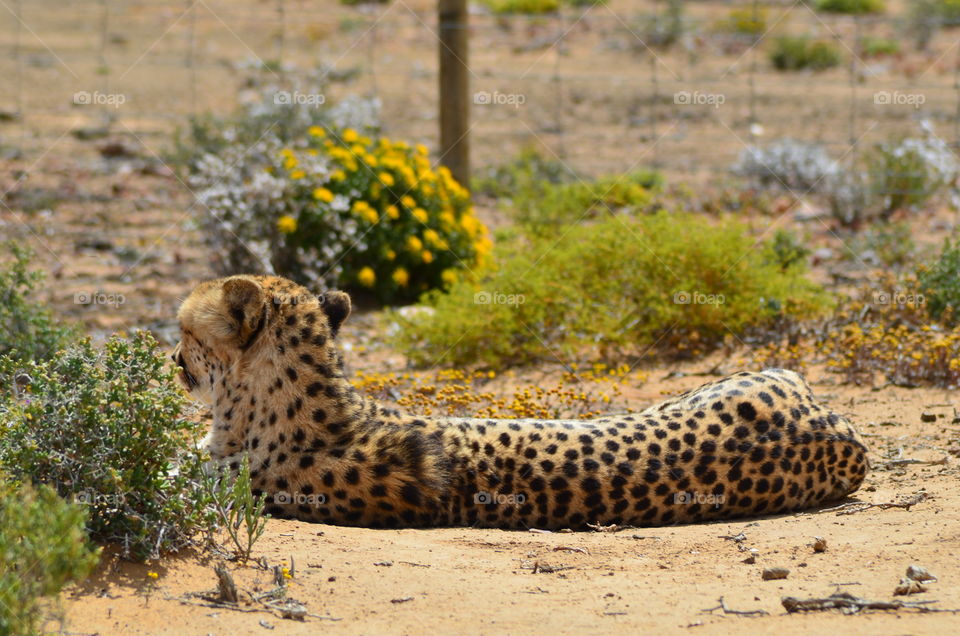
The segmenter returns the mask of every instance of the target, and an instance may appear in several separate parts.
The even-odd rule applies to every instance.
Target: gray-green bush
[[[195,534],[214,523],[208,497],[201,485],[203,456],[196,446],[203,427],[183,416],[184,399],[152,336],[140,331],[131,338],[113,337],[99,350],[86,339],[46,361],[21,361],[5,356],[0,362],[0,432],[0,468],[19,482],[49,485],[65,498],[88,507],[87,527],[91,538],[100,543],[118,543],[128,556],[142,560],[189,545]]]

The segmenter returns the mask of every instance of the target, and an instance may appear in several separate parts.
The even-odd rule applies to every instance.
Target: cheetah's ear
[[[241,349],[246,349],[251,345],[264,326],[266,315],[266,306],[263,289],[256,282],[243,278],[229,278],[222,284],[223,302],[225,306],[229,333],[237,338]]]
[[[341,291],[328,291],[319,296],[321,307],[327,317],[332,336],[336,336],[340,327],[349,315],[351,310],[351,303],[349,295]]]

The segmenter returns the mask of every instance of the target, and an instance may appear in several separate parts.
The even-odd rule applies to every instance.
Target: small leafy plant
[[[66,584],[84,579],[98,562],[98,553],[88,543],[84,528],[87,516],[85,507],[68,503],[60,498],[53,489],[45,487],[35,489],[27,485],[17,487],[0,475],[0,634],[19,636],[39,633],[46,613],[43,598],[56,595]]]
[[[31,298],[43,277],[42,272],[30,270],[31,251],[11,241],[2,244],[3,250],[13,258],[6,265],[0,268],[0,356],[12,356],[20,360],[45,360],[68,345],[76,336],[76,329],[65,325],[56,319],[48,308]]]
[[[840,14],[857,15],[883,13],[885,10],[884,0],[818,0],[816,4],[817,11]]]
[[[890,56],[894,56],[900,53],[900,44],[897,39],[868,36],[861,39],[861,49],[863,57],[868,58],[872,58]]]
[[[880,264],[890,267],[901,267],[910,263],[913,257],[915,246],[910,225],[903,221],[896,222],[880,222],[866,229],[853,237],[850,246],[852,253],[847,252],[848,258],[854,258],[870,264]]]
[[[249,560],[254,546],[266,528],[267,517],[263,514],[265,499],[265,494],[254,495],[252,489],[249,462],[249,458],[245,455],[240,465],[236,478],[232,480],[222,477],[213,471],[206,475],[203,481],[217,518],[218,524],[226,530],[237,551],[238,557],[244,561]]]
[[[947,239],[938,257],[930,265],[919,268],[918,275],[919,286],[925,296],[927,312],[931,318],[942,321],[949,325],[955,325],[960,314],[960,245],[953,241]]]
[[[725,31],[745,36],[758,36],[764,34],[767,30],[769,11],[767,7],[761,6],[755,12],[752,7],[745,7],[735,8],[730,11],[725,21],[721,23],[720,28]]]
[[[488,6],[493,13],[500,14],[524,14],[533,15],[551,13],[558,11],[560,7],[560,0],[484,0],[484,4]]]
[[[785,36],[775,39],[770,56],[771,61],[775,69],[782,71],[795,71],[804,70],[821,71],[838,66],[841,61],[841,55],[838,47],[830,42],[821,40],[814,40],[804,37]]]

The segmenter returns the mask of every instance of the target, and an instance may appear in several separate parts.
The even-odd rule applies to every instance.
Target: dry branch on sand
[[[846,614],[853,614],[865,610],[892,610],[909,609],[921,612],[935,612],[960,613],[960,609],[947,609],[935,608],[928,606],[937,601],[920,601],[910,602],[897,600],[889,601],[879,601],[860,598],[845,592],[836,592],[828,597],[802,599],[788,596],[781,599],[781,603],[789,614],[804,611],[824,611],[834,609],[839,609]]]

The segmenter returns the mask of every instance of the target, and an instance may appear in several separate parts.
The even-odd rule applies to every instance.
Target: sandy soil
[[[931,633],[958,629],[960,615],[909,610],[864,612],[850,616],[835,611],[787,614],[780,603],[783,596],[824,597],[839,589],[870,600],[932,601],[930,608],[960,608],[960,564],[955,557],[960,540],[960,494],[956,490],[960,432],[956,397],[944,390],[833,386],[833,377],[814,370],[815,390],[837,409],[854,417],[870,444],[873,470],[850,502],[878,504],[923,499],[908,509],[875,507],[850,514],[851,507],[760,519],[686,526],[587,533],[512,532],[466,528],[382,531],[273,520],[253,554],[267,565],[296,564],[286,594],[306,605],[311,615],[301,622],[258,610],[249,595],[273,589],[273,574],[259,565],[228,564],[241,591],[240,611],[211,606],[196,595],[216,590],[215,557],[190,555],[138,566],[107,557],[96,575],[80,588],[64,594],[69,632],[112,634],[260,634],[273,628],[284,633],[528,633],[678,632],[717,633],[747,630],[760,633],[799,634],[832,630],[860,634]],[[690,375],[650,381],[625,393],[635,408],[706,381],[693,372],[710,366],[686,367]],[[893,591],[910,564],[923,565],[939,578],[924,594],[894,598]],[[761,572],[768,567],[785,567],[791,571],[786,580],[762,581]],[[760,616],[725,615],[717,608],[721,596],[730,610],[768,612]],[[816,535],[827,540],[827,551],[816,554],[811,546]],[[755,548],[755,563],[744,562]],[[160,573],[155,583],[146,572]]]

